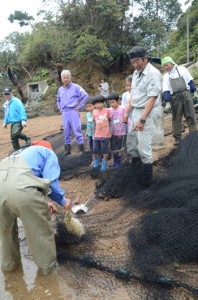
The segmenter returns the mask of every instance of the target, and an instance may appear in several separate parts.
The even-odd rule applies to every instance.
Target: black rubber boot
[[[133,157],[132,160],[132,167],[135,173],[138,177],[142,175],[143,171],[143,164],[140,157]]]
[[[64,145],[65,149],[64,155],[70,155],[71,153],[71,145],[70,144],[66,144]]]
[[[84,151],[84,144],[79,144],[79,155],[81,155]]]
[[[153,173],[153,164],[149,164],[150,163],[146,164],[143,164],[143,169],[142,184],[147,187],[151,185],[152,181]]]

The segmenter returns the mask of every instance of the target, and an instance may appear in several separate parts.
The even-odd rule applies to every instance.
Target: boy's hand
[[[62,207],[67,211],[71,210],[72,206],[72,201],[71,200],[67,198],[65,205]]]
[[[85,134],[85,138],[87,139],[88,135],[87,131]]]

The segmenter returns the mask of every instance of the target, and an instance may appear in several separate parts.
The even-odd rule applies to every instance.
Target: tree
[[[9,15],[8,19],[12,24],[15,21],[19,22],[18,23],[21,27],[30,25],[31,24],[30,21],[34,21],[34,18],[33,17],[28,15],[28,13],[20,11],[14,11],[14,14],[10,14],[10,17]]]
[[[142,40],[144,45],[149,49],[156,49],[159,56],[161,45],[167,42],[167,33],[172,31],[175,27],[178,19],[181,13],[181,6],[178,0],[165,0],[167,1],[161,0],[134,0],[140,7],[140,12],[141,12],[138,16],[134,18],[134,30],[137,35],[139,40],[143,39]]]

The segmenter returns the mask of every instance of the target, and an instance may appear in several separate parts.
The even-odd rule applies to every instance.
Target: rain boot
[[[26,145],[27,147],[31,145],[31,139],[32,138],[28,137],[26,139]]]
[[[116,168],[120,168],[121,164],[121,157],[119,156],[115,156],[114,158],[115,166]]]
[[[103,159],[102,159],[102,164],[101,165],[100,172],[104,172],[107,168],[107,160]]]
[[[94,158],[94,161],[93,168],[97,168],[100,164],[100,157],[96,157],[98,158]]]
[[[151,163],[146,163],[148,164],[143,164],[143,169],[142,184],[147,187],[151,185],[152,181],[153,171],[153,164]]]
[[[65,149],[64,155],[68,155],[71,154],[71,145],[70,144],[66,144],[64,145]]]
[[[79,153],[77,154],[81,155],[84,151],[84,144],[79,144]]]

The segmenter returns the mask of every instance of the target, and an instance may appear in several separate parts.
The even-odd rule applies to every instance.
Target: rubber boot
[[[70,144],[66,144],[64,145],[65,149],[64,155],[68,155],[71,154],[71,145]]]
[[[143,164],[143,169],[142,184],[147,187],[151,185],[152,181],[153,171],[153,164],[152,164],[146,163],[148,164]]]
[[[94,158],[94,161],[93,168],[97,168],[100,164],[100,157],[96,157],[98,158]]]
[[[143,165],[140,157],[133,157],[132,160],[132,167],[134,171],[134,172],[138,177],[142,175],[143,171]]]
[[[27,147],[31,145],[31,139],[32,138],[28,137],[26,139],[26,145]]]
[[[114,158],[115,166],[116,168],[120,168],[121,164],[121,157],[119,156],[115,156]]]
[[[79,155],[81,155],[84,151],[84,144],[79,144]]]
[[[103,159],[102,162],[100,170],[100,172],[104,172],[107,168],[107,160]]]

